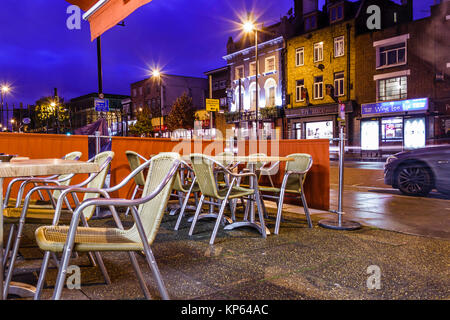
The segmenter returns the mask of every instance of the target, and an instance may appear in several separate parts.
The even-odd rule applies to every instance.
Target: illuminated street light
[[[0,92],[1,98],[1,108],[0,112],[1,116],[1,122],[3,125],[3,115],[4,99],[5,95],[10,91],[10,87],[7,85],[2,85],[1,88]]]
[[[158,79],[159,80],[160,92],[160,127],[159,134],[161,138],[162,136],[162,121],[163,113],[162,115],[163,97],[162,78],[161,72],[157,69],[154,69],[152,72],[152,77],[154,77]]]
[[[243,28],[244,32],[249,33],[254,32],[255,34],[255,59],[256,71],[255,69],[256,96],[255,100],[256,106],[256,111],[255,109],[256,115],[256,138],[258,141],[259,137],[259,91],[258,76],[259,72],[258,53],[258,29],[255,22],[250,21],[246,21],[248,22],[243,23]]]

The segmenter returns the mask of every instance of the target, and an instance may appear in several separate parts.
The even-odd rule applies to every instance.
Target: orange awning
[[[152,1],[153,0],[109,0],[89,17],[88,18],[91,30],[91,40],[94,40],[108,30],[122,21],[133,12],[140,7]],[[97,0],[65,0],[70,3],[79,6],[84,11],[88,11],[100,1]]]

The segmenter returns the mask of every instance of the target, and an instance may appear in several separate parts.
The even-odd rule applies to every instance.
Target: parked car
[[[450,195],[450,144],[443,146],[432,146],[398,153],[387,158],[384,170],[384,183],[398,189],[403,193],[407,195],[418,196],[426,196],[431,190],[435,189],[439,192]]]

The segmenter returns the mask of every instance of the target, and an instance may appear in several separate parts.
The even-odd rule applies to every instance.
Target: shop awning
[[[142,6],[152,1],[153,0],[65,0],[68,2],[81,8],[85,13],[82,17],[89,21],[91,30],[91,40],[94,40],[108,30],[122,21],[133,12]]]

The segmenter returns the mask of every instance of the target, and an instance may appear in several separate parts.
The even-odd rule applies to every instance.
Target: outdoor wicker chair
[[[241,187],[235,185],[237,179],[244,177],[249,177],[255,179],[255,189],[257,189],[256,179],[256,175],[251,172],[237,174],[230,171],[220,163],[214,160],[214,159],[202,154],[191,154],[190,156],[192,165],[202,194],[193,219],[189,233],[189,236],[192,236],[196,224],[204,201],[205,197],[209,197],[221,201],[219,213],[217,216],[216,223],[209,242],[212,246],[214,242],[219,226],[223,221],[225,207],[228,201],[234,199],[248,197],[255,194],[255,190]],[[224,171],[228,175],[232,178],[232,180],[229,185],[224,188],[219,188],[215,175],[215,171],[217,167]],[[262,215],[261,200],[259,196],[259,192],[256,192],[256,200],[258,208],[258,213]],[[263,221],[262,217],[260,216],[261,221]]]
[[[59,210],[62,214],[58,219],[66,222],[70,222],[72,217],[73,211],[69,206],[66,210],[62,211],[62,203],[68,203],[66,196],[62,197],[63,193],[59,196],[57,204],[60,203],[60,207],[52,208],[45,207],[43,208],[30,208],[29,205],[32,195],[39,190],[62,191],[70,191],[76,206],[80,203],[75,192],[84,193],[83,201],[101,196],[98,192],[90,192],[89,190],[93,188],[102,189],[106,178],[110,165],[115,153],[111,151],[106,151],[99,154],[90,160],[99,164],[101,170],[97,173],[90,174],[86,180],[79,184],[71,186],[58,185],[52,186],[39,186],[30,190],[25,197],[23,208],[5,208],[3,211],[4,222],[10,224],[17,225],[17,231],[13,247],[12,247],[9,261],[9,266],[5,282],[3,295],[6,299],[8,293],[9,285],[11,281],[23,231],[25,224],[50,224],[54,220],[56,211]],[[101,255],[96,252],[94,254],[96,259],[90,255],[91,262],[95,265],[96,260],[102,273],[105,279],[106,283],[110,283],[110,279],[102,260]],[[87,221],[94,215],[95,207],[91,207],[84,210],[82,220],[83,225],[87,226]],[[9,243],[12,238],[10,233]],[[11,244],[7,244],[8,250]],[[10,256],[6,252],[5,257]]]
[[[285,196],[285,193],[292,194],[299,194],[302,202],[308,225],[312,229],[312,224],[308,207],[304,193],[303,185],[306,178],[306,175],[310,169],[313,163],[312,157],[308,154],[297,153],[286,156],[296,160],[287,162],[282,183],[280,188],[260,186],[260,191],[267,193],[274,193],[276,196],[262,194],[262,198],[274,199],[278,199],[276,223],[274,233],[278,235],[280,226],[282,214],[282,209]]]
[[[141,159],[144,163],[145,162],[149,160],[147,159],[141,155],[133,151],[125,151],[130,168],[131,172],[132,172],[141,165]],[[145,180],[144,173],[141,171],[134,177],[135,187],[132,194],[131,200],[135,199],[136,196],[139,191],[142,191],[145,184]],[[129,213],[130,208],[127,208],[125,215],[127,216]]]
[[[57,215],[52,226],[44,226],[36,229],[36,240],[39,246],[45,253],[39,277],[35,299],[39,299],[41,294],[51,252],[62,252],[62,256],[54,293],[52,299],[59,299],[63,289],[67,270],[72,251],[80,252],[93,251],[128,251],[131,262],[140,284],[146,298],[151,297],[137,262],[134,252],[144,251],[146,260],[156,279],[160,294],[163,299],[169,299],[169,297],[150,247],[155,239],[171,193],[173,181],[179,165],[179,154],[175,153],[167,154],[157,155],[153,157],[134,171],[117,186],[103,190],[107,199],[90,199],[83,201],[74,212],[70,226],[58,226]],[[124,230],[119,218],[115,219],[117,228],[105,228],[79,227],[79,222],[84,210],[96,206],[108,206],[111,210],[117,207],[130,207],[135,224],[129,230]],[[131,180],[138,171],[142,170],[147,167],[149,168],[143,192],[141,198],[132,200],[124,199],[112,199],[107,197],[108,193],[118,190]],[[60,198],[57,209],[62,203]]]

